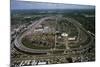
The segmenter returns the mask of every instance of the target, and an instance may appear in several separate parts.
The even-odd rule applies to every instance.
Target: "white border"
[[[45,2],[58,3],[65,3],[72,4],[76,4],[89,5],[95,5],[95,0],[19,0],[22,1],[34,1],[41,2]]]
[[[9,66],[10,62],[10,0],[0,0],[0,67],[11,67]],[[47,65],[41,65],[36,67],[51,67],[51,66],[54,67],[56,66],[61,67],[67,67],[65,66],[70,67],[99,67],[100,65],[100,19],[99,21],[100,17],[100,6],[99,8],[100,4],[99,2],[100,0],[96,0],[98,2],[95,3],[97,11],[96,9],[96,62],[92,62],[82,63],[77,63],[65,64],[61,64]],[[83,2],[84,0],[82,1],[81,2],[81,3],[78,4],[84,3]],[[94,0],[90,0],[93,1],[93,4],[95,0]],[[88,3],[91,3],[89,1],[89,0],[88,1]],[[51,0],[49,1],[53,1],[55,0]],[[58,0],[55,1],[58,2],[56,1],[60,2]],[[78,1],[76,0],[75,0],[76,2]],[[69,0],[64,0],[67,1]],[[87,0],[85,0],[86,2]],[[88,4],[86,4],[88,5],[90,4]],[[37,66],[33,66],[35,67]]]
[[[10,62],[10,58],[9,60],[10,56],[10,4],[9,6],[10,2],[9,0],[0,0],[0,67],[11,67],[9,66]]]

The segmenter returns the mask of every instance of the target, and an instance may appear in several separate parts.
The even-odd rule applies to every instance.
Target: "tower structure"
[[[63,38],[65,46],[64,54],[66,54],[66,51],[69,50],[68,41],[68,34],[67,33],[63,33],[60,35],[64,37]]]

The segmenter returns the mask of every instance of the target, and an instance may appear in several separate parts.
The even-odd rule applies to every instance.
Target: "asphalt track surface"
[[[24,36],[28,34],[29,34],[29,32],[33,30],[45,20],[48,19],[52,18],[50,19],[55,18],[57,17],[49,16],[51,17],[46,17],[42,18],[39,20],[34,22],[30,25],[28,26],[27,30],[17,36],[14,42],[15,43],[15,47],[22,51],[30,53],[47,53],[51,51],[50,49],[45,50],[39,49],[40,50],[36,49],[32,49],[24,46],[21,41]],[[77,44],[79,41],[80,44],[84,42],[88,39],[87,37],[91,38],[90,39],[88,43],[86,44],[85,45],[85,46],[78,48],[74,48],[70,50],[69,51],[69,52],[73,51],[77,51],[82,52],[87,50],[91,45],[94,41],[94,37],[86,30],[85,29],[79,22],[72,18],[67,18],[69,17],[65,18],[70,22],[72,23],[77,27],[79,35],[78,33],[78,35]],[[56,49],[56,51],[64,50],[66,49]]]

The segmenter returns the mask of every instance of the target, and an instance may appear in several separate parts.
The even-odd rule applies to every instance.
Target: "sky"
[[[15,0],[11,0],[11,8],[12,10],[21,9],[93,9],[94,7],[95,6],[85,5],[81,5],[67,4],[62,4],[50,3],[36,2],[29,1],[31,2],[27,1],[21,1]]]

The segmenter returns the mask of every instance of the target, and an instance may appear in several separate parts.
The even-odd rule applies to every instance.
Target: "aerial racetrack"
[[[30,25],[29,25],[25,31],[19,34],[15,40],[15,47],[20,50],[27,53],[33,53],[31,54],[38,53],[45,54],[49,53],[54,54],[58,52],[58,53],[62,53],[62,55],[64,51],[68,52],[77,51],[83,52],[84,51],[88,49],[89,49],[89,48],[94,41],[94,37],[87,31],[86,31],[80,23],[72,18],[67,18],[60,16],[59,17],[53,16],[49,16],[51,17],[46,17],[42,18],[39,20],[34,22]],[[64,35],[64,33],[68,35],[66,38],[62,36],[63,33]],[[67,42],[67,47],[66,45]]]

